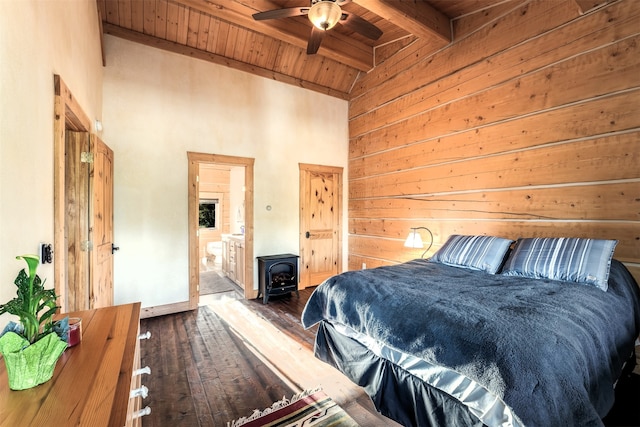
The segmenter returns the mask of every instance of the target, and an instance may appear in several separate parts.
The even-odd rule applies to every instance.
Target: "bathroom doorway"
[[[236,290],[243,294],[245,298],[255,298],[257,292],[253,288],[253,169],[254,159],[248,158],[189,152],[188,156],[189,162],[189,230],[190,306],[197,306],[201,292],[213,291]]]
[[[245,185],[244,178],[245,170],[244,166],[200,162],[199,167],[198,178],[199,190],[199,219],[198,230],[200,263],[199,268],[199,296],[235,291],[244,292],[244,274],[242,267],[242,261],[244,246],[244,226]]]

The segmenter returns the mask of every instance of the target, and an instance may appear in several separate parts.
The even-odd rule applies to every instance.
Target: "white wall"
[[[255,158],[254,256],[286,252],[298,253],[298,200],[299,162],[345,167],[344,216],[344,236],[346,236],[347,210],[346,172],[348,148],[347,102],[338,99],[217,65],[105,36],[107,66],[104,73],[104,140],[115,151],[115,242],[122,249],[116,254],[114,275],[116,304],[142,300],[143,308],[188,300],[187,171],[187,151]],[[347,265],[345,248],[343,265]]]
[[[15,296],[13,281],[18,271],[27,265],[23,262],[16,260],[14,256],[29,253],[36,253],[40,242],[53,243],[53,105],[54,96],[53,75],[59,74],[90,118],[100,118],[102,107],[102,66],[96,1],[76,0],[1,0],[0,5],[0,302],[4,303]],[[39,275],[47,281],[46,287],[53,287],[53,269],[50,264],[39,268]],[[5,324],[5,319],[0,319],[0,325]]]

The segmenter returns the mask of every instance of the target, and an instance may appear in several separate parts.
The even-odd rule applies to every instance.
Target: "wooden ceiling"
[[[200,59],[228,66],[254,74],[346,99],[358,78],[372,69],[394,53],[416,40],[431,45],[435,51],[451,42],[452,22],[455,18],[481,11],[496,5],[503,4],[505,0],[352,0],[342,6],[343,10],[357,15],[380,28],[384,33],[378,40],[373,41],[339,24],[327,32],[316,55],[306,55],[306,48],[312,25],[306,16],[259,21],[252,19],[254,13],[283,8],[309,6],[309,0],[97,0],[103,33]]]

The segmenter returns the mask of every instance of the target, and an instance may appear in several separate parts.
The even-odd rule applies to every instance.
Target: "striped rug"
[[[262,411],[256,410],[249,416],[227,423],[227,427],[264,427],[269,426],[292,427],[328,427],[332,426],[349,427],[358,427],[358,425],[348,414],[320,389],[304,391],[290,399],[284,399],[275,403],[269,408]]]

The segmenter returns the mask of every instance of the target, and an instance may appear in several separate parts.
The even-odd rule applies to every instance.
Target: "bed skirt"
[[[486,426],[459,401],[451,396],[433,387],[385,359],[379,357],[357,341],[341,334],[328,322],[321,321],[316,337],[315,356],[341,371],[355,383],[364,388],[379,412],[405,426],[462,427],[484,427]]]

